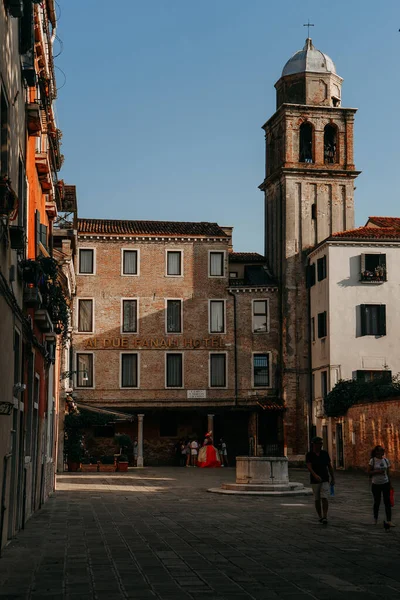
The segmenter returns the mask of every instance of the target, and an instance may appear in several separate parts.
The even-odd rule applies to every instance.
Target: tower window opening
[[[313,163],[313,129],[311,124],[305,121],[300,127],[300,137],[299,158],[299,162],[309,163]]]
[[[340,99],[336,97],[333,97],[332,95],[332,106],[335,107],[339,107],[340,105]]]
[[[329,124],[325,126],[324,133],[324,162],[328,164],[332,164],[337,162],[337,131],[335,126]]]

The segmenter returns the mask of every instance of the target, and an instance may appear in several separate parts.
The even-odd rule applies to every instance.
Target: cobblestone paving
[[[343,473],[337,475],[336,495],[332,500],[328,526],[320,526],[314,514],[312,497],[286,498],[245,497],[208,494],[206,488],[219,486],[221,481],[234,481],[234,469],[206,470],[170,468],[146,468],[141,470],[131,469],[127,474],[65,474],[58,477],[58,491],[27,524],[25,529],[4,551],[0,563],[0,599],[107,600],[127,599],[192,600],[267,600],[277,598],[288,600],[398,598],[400,594],[400,527],[385,533],[382,525],[372,525],[370,493],[366,476]],[[307,483],[307,474],[301,471],[291,471],[291,479]]]

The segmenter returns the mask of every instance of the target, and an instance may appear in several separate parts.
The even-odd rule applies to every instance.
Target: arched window
[[[335,125],[327,124],[324,129],[324,162],[328,164],[332,164],[337,162],[337,129]]]
[[[313,161],[313,128],[311,124],[305,121],[300,127],[299,154],[299,162],[312,163]]]

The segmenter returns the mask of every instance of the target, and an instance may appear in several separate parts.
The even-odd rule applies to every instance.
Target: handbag
[[[394,507],[395,503],[395,492],[393,488],[391,488],[390,491],[390,506],[393,507]]]

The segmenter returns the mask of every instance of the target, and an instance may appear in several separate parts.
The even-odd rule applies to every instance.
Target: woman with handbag
[[[394,526],[391,520],[392,516],[391,501],[391,490],[392,488],[389,475],[390,461],[384,457],[385,450],[382,446],[378,445],[371,451],[371,457],[368,468],[368,473],[372,481],[372,485],[371,487],[374,500],[373,511],[375,525],[378,521],[379,510],[382,494],[385,507],[386,516],[386,520],[384,523],[385,528],[395,527]]]

